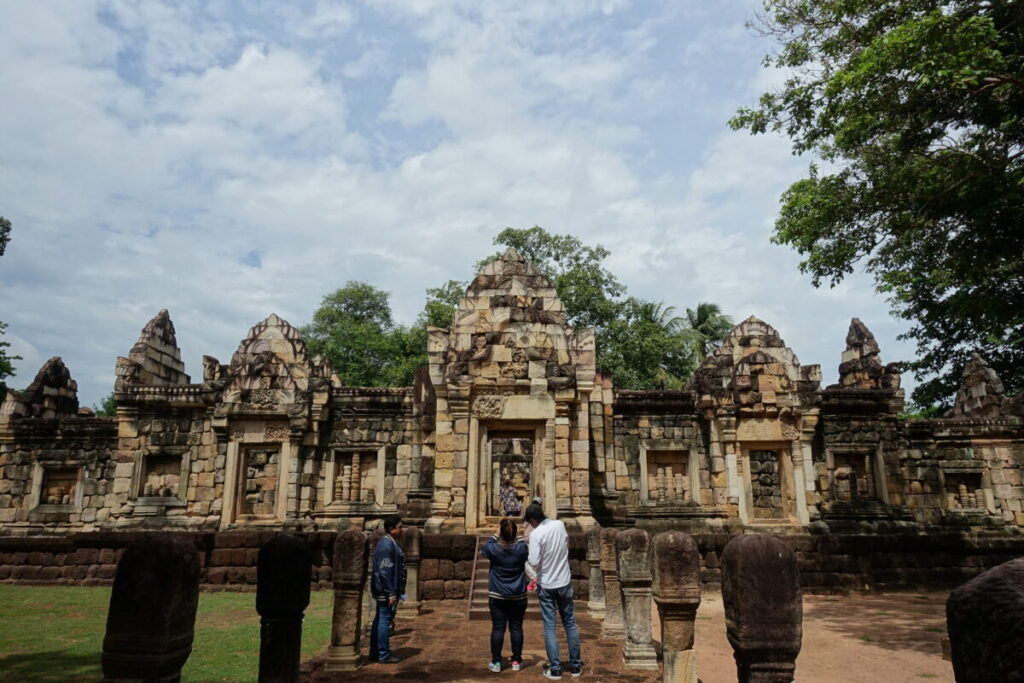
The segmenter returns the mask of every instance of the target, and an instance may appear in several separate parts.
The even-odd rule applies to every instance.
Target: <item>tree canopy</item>
[[[598,367],[614,376],[617,387],[628,389],[680,388],[685,385],[697,363],[733,325],[715,304],[701,303],[684,317],[675,316],[675,308],[625,295],[625,288],[602,264],[609,253],[603,246],[588,246],[572,235],[552,235],[538,226],[526,230],[506,228],[494,240],[494,244],[515,248],[552,281],[566,309],[567,323],[575,327],[595,327]],[[324,297],[311,322],[301,329],[310,353],[327,356],[344,383],[354,386],[409,386],[417,369],[427,364],[427,326],[449,328],[468,283],[451,279],[441,286],[427,289],[424,308],[410,327],[393,322],[388,293],[364,282],[352,281]],[[494,256],[479,263],[482,268]]]
[[[877,288],[889,298],[894,312],[912,324],[904,337],[915,341],[920,357],[909,365],[922,382],[913,394],[918,406],[948,401],[957,387],[961,367],[971,351],[981,352],[1011,390],[1024,387],[1024,230],[1024,3],[1012,0],[766,0],[756,28],[779,43],[779,49],[764,61],[790,74],[781,89],[762,94],[758,106],[739,110],[730,125],[757,133],[777,130],[792,139],[794,153],[811,153],[823,161],[783,194],[773,240],[793,247],[805,257],[800,267],[812,276],[815,286],[836,284],[858,266],[874,276]]]

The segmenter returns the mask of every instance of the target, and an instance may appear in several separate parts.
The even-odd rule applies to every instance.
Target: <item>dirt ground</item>
[[[842,596],[809,596],[804,599],[803,646],[797,662],[796,680],[811,683],[906,683],[926,681],[954,682],[951,665],[941,658],[941,638],[945,633],[945,593],[892,593]],[[488,680],[497,676],[539,679],[545,657],[539,617],[529,618],[525,626],[524,667],[520,673],[507,670],[495,675],[487,671],[489,622],[465,620],[461,606],[452,602],[426,602],[423,615],[414,620],[400,620],[391,648],[406,660],[396,665],[368,664],[354,674],[326,677],[320,672],[313,673],[316,680],[402,680],[455,681]],[[736,679],[736,669],[725,633],[724,611],[720,594],[706,593],[698,610],[696,644],[698,674],[703,683],[733,683]],[[586,615],[585,602],[576,604],[583,645],[584,677],[604,681],[661,681],[660,672],[624,671],[621,660],[621,642],[600,639],[600,623]],[[563,660],[567,657],[563,636],[561,648]]]
[[[954,683],[951,663],[942,659],[941,637],[945,635],[945,601],[948,593],[891,593],[841,596],[805,596],[802,647],[797,661],[796,680],[812,683],[905,683],[929,681]],[[725,635],[724,608],[719,594],[704,595],[698,614],[696,644],[698,674],[703,683],[735,682],[736,672],[731,649]]]

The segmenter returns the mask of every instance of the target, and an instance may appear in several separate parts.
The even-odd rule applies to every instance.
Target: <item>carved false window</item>
[[[243,471],[240,480],[242,490],[240,512],[247,515],[274,517],[279,476],[280,448],[275,446],[254,446],[246,448],[243,458]]]
[[[336,451],[332,502],[337,503],[377,503],[378,471],[379,452],[375,451]]]
[[[39,500],[39,505],[75,505],[77,489],[80,472],[80,467],[43,467],[42,472],[42,479],[40,487]]]
[[[754,519],[781,519],[785,517],[782,484],[781,468],[777,450],[749,450],[749,459],[750,477]]]
[[[141,470],[137,493],[137,497],[170,499],[175,500],[180,498],[180,490],[183,474],[183,456],[177,454],[160,453],[147,455],[141,459]]]
[[[836,502],[853,502],[873,500],[877,498],[873,473],[872,458],[871,454],[863,454],[851,453],[849,454],[834,454],[834,493]]]
[[[692,494],[688,452],[667,450],[647,450],[646,455],[647,460],[646,475],[646,500],[657,504],[670,503],[681,503],[692,499]]]
[[[976,473],[967,472],[955,473],[946,472],[944,476],[945,482],[946,505],[948,510],[979,510],[987,508],[982,485],[982,476],[980,472]]]

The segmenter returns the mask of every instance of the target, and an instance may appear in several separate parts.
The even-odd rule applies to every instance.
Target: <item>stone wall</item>
[[[991,567],[1024,555],[1024,535],[970,534],[952,531],[934,534],[860,534],[800,535],[779,537],[797,554],[803,588],[806,592],[821,593],[877,589],[951,588]],[[0,582],[33,585],[110,585],[123,548],[139,537],[137,532],[109,533],[99,532],[40,538],[0,538]],[[255,590],[257,550],[277,532],[179,533],[192,540],[200,551],[201,581],[207,590]],[[466,600],[470,586],[476,537],[461,535],[423,536],[419,586],[424,600]],[[732,534],[697,534],[695,538],[701,553],[701,578],[705,589],[718,590],[721,582],[721,555]],[[313,589],[331,589],[334,532],[301,534],[312,546],[311,585]],[[582,601],[589,598],[589,570],[585,557],[585,536],[570,535],[570,564],[575,598]]]

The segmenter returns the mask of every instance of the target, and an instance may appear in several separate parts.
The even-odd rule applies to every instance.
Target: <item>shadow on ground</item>
[[[941,655],[941,638],[946,634],[945,621],[945,601],[947,594],[923,594],[853,595],[841,597],[809,596],[805,597],[804,629],[813,621],[815,628],[824,628],[886,650],[911,650],[931,655]]]
[[[69,653],[65,651],[52,651],[0,656],[0,680],[25,682],[80,681],[96,681],[101,674],[100,659],[99,654],[89,656]]]

